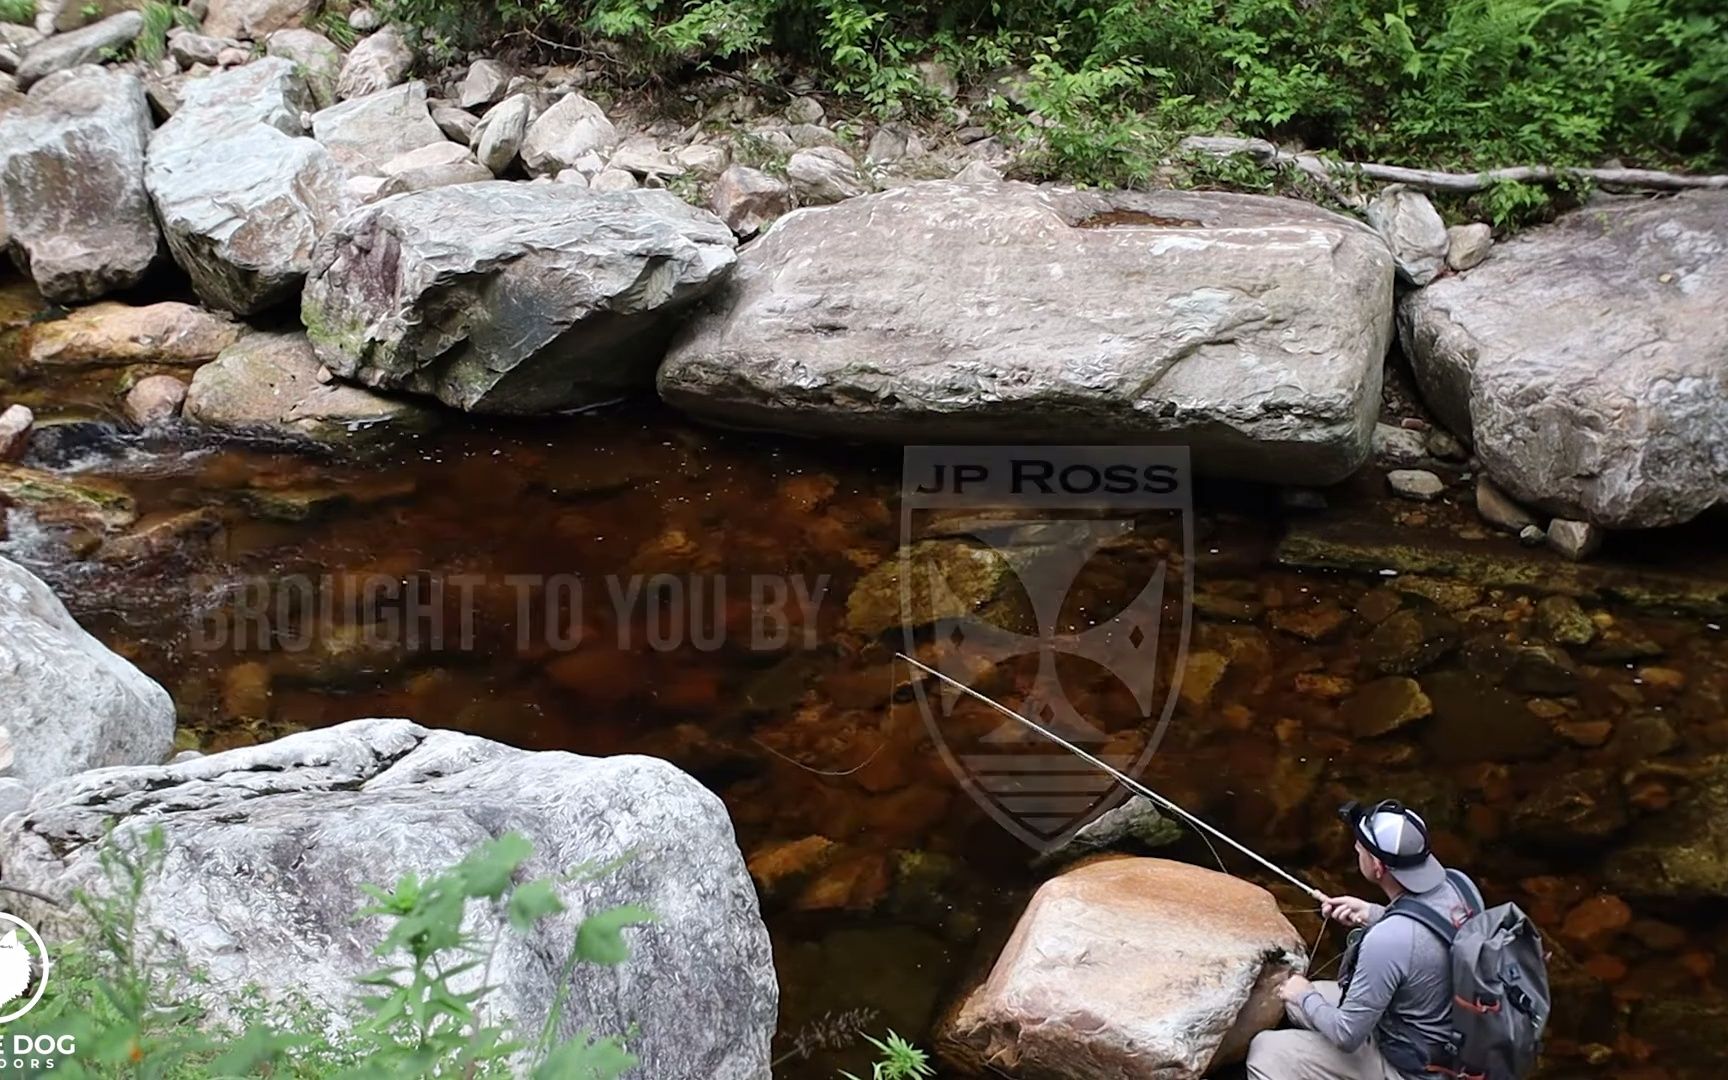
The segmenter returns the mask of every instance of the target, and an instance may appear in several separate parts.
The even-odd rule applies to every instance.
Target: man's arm
[[[1399,918],[1377,928],[1363,939],[1346,998],[1340,1006],[1331,1006],[1319,992],[1311,991],[1300,1000],[1299,1007],[1309,1027],[1346,1052],[1352,1052],[1362,1045],[1374,1029],[1406,976],[1411,944],[1403,924],[1410,921]],[[1421,929],[1410,923],[1410,929]]]

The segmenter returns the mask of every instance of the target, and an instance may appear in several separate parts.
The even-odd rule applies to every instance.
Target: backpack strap
[[[1483,913],[1486,906],[1480,890],[1468,876],[1455,869],[1447,869],[1447,879],[1466,901],[1473,916]]]
[[[1446,918],[1426,905],[1406,896],[1401,896],[1386,907],[1385,916],[1401,915],[1422,924],[1439,937],[1444,945],[1451,948],[1458,929]]]

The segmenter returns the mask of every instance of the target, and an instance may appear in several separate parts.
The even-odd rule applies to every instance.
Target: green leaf
[[[587,917],[579,926],[576,941],[576,955],[583,961],[611,966],[621,963],[629,956],[629,949],[622,937],[622,930],[628,926],[656,921],[655,914],[637,905],[622,905]]]
[[[542,879],[526,883],[514,890],[509,901],[507,915],[511,926],[519,932],[525,932],[541,919],[564,912],[565,906],[558,896],[552,881]]]
[[[621,1041],[615,1038],[592,1040],[585,1030],[574,1039],[555,1048],[534,1071],[533,1080],[615,1080],[638,1063],[638,1059],[626,1051]]]

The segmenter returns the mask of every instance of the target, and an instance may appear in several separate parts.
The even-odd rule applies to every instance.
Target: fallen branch
[[[37,891],[23,887],[0,882],[0,891],[10,892],[26,896],[55,907],[62,907],[60,903],[47,895]]]
[[[1285,152],[1263,139],[1214,136],[1192,136],[1181,141],[1180,148],[1221,158],[1242,153],[1256,161],[1270,166],[1289,165],[1317,178],[1352,177],[1403,184],[1423,190],[1462,193],[1479,192],[1500,183],[1513,182],[1548,184],[1575,177],[1606,185],[1660,191],[1696,189],[1728,189],[1728,175],[1686,175],[1655,170],[1626,168],[1575,168],[1548,166],[1515,166],[1470,173],[1415,169],[1382,164],[1330,161],[1315,155]]]

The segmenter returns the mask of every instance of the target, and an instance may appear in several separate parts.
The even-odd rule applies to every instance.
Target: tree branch
[[[1628,168],[1572,168],[1541,165],[1498,168],[1476,173],[1461,173],[1417,169],[1374,163],[1329,161],[1315,155],[1284,152],[1266,140],[1217,136],[1191,136],[1181,141],[1181,149],[1221,157],[1241,153],[1267,166],[1290,165],[1318,178],[1351,177],[1402,184],[1427,190],[1471,194],[1505,182],[1552,184],[1567,178],[1579,178],[1614,186],[1660,191],[1696,189],[1728,189],[1728,175],[1687,175],[1655,170]]]
[[[26,896],[55,907],[62,907],[60,903],[47,895],[31,889],[0,882],[0,891],[10,892]]]

